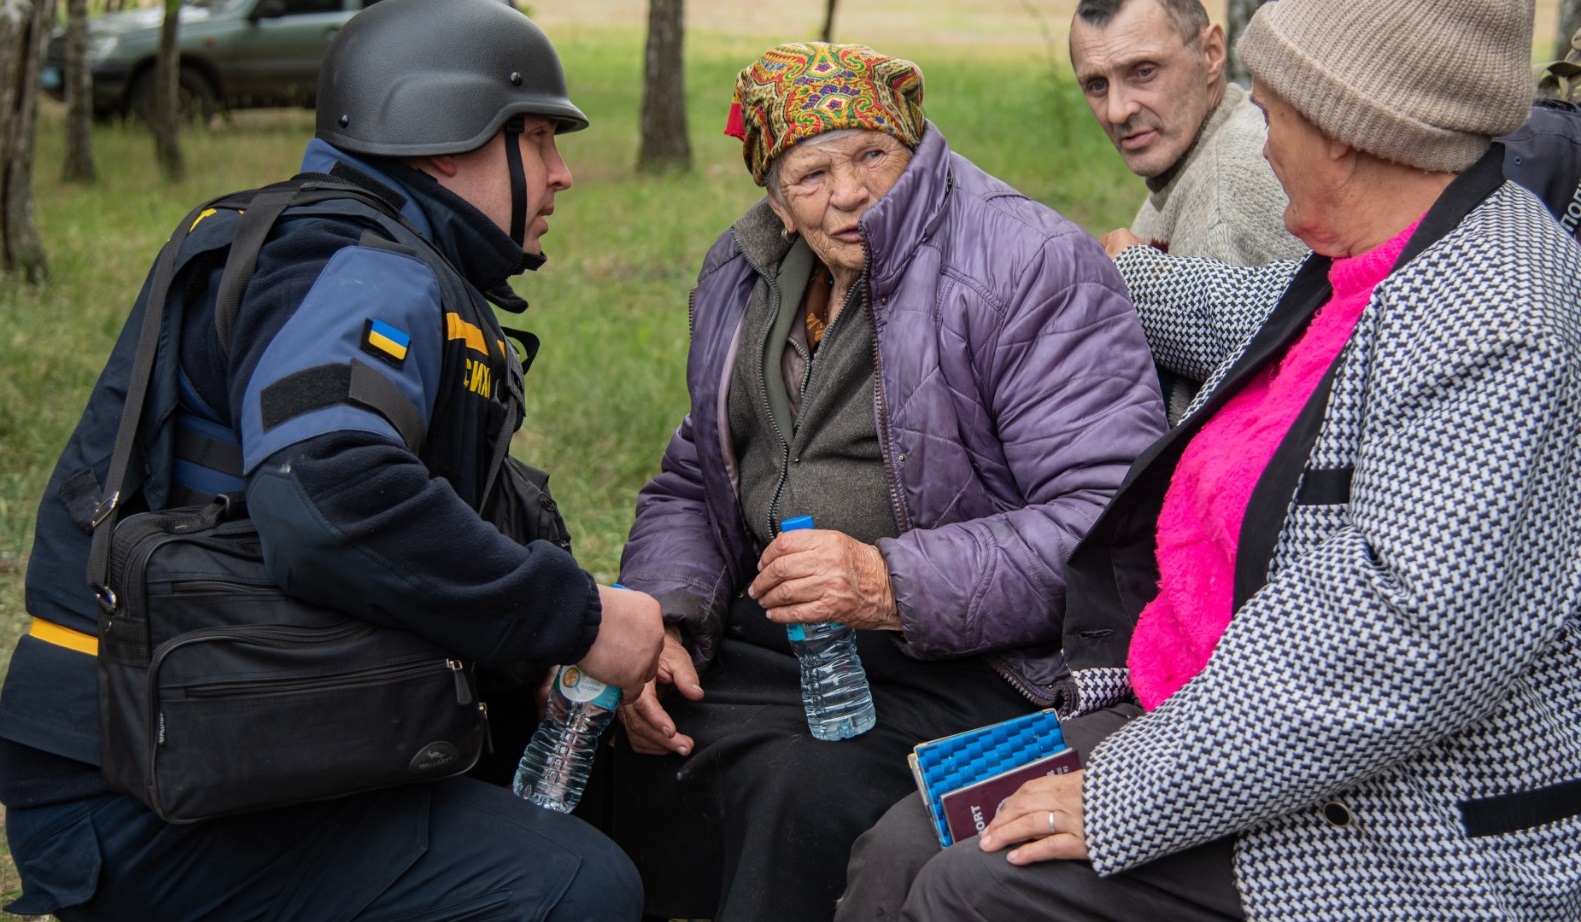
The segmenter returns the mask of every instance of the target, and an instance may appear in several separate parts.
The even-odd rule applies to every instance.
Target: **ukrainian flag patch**
[[[409,348],[411,337],[403,331],[383,321],[370,318],[365,321],[361,349],[398,369],[402,368]]]

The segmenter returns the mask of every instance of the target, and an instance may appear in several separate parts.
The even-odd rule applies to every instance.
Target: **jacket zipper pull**
[[[488,710],[486,702],[479,700],[478,707],[481,718],[484,735],[484,739],[485,751],[490,754],[495,753],[495,746],[492,737],[492,731],[488,715]]]
[[[445,660],[446,664],[453,673],[456,689],[457,703],[464,706],[473,703],[474,698],[466,678],[464,664],[459,660],[452,658]]]

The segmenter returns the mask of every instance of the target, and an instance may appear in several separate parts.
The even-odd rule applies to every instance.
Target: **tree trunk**
[[[164,0],[164,15],[154,73],[155,86],[149,113],[150,127],[153,135],[156,161],[164,178],[172,183],[184,178],[184,163],[179,141],[178,85],[179,77],[179,50],[178,41],[181,0]]]
[[[16,273],[31,285],[43,282],[47,276],[47,260],[33,220],[32,195],[32,166],[35,146],[38,85],[48,31],[53,22],[54,0],[0,0],[0,278]]]
[[[66,103],[65,148],[61,178],[67,182],[92,183],[97,178],[91,143],[92,105],[91,64],[88,57],[87,28],[87,0],[66,0],[67,18],[65,71],[64,75]]]
[[[683,66],[684,0],[650,0],[650,6],[641,115],[641,142],[637,169],[646,173],[690,169],[692,160],[687,128]]]
[[[824,23],[821,34],[823,43],[833,43],[834,22],[837,4],[837,0],[827,0]]]
[[[1572,40],[1577,31],[1581,29],[1581,0],[1559,0],[1559,16],[1558,33],[1553,60],[1559,60],[1565,58],[1572,48]]]
[[[1228,74],[1229,79],[1244,86],[1250,86],[1250,77],[1235,51],[1235,45],[1256,10],[1268,0],[1228,0],[1225,28],[1226,41],[1230,52]]]

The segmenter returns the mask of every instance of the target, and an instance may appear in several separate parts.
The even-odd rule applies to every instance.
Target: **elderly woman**
[[[616,749],[614,833],[642,870],[650,911],[661,915],[808,922],[832,916],[851,842],[913,784],[904,758],[915,743],[1074,697],[1061,652],[1067,555],[1115,490],[1131,460],[1163,430],[1161,403],[1144,338],[1114,267],[1089,235],[960,158],[922,114],[923,77],[915,65],[856,45],[795,44],[774,48],[739,75],[732,121],[753,179],[768,192],[708,252],[691,300],[690,412],[673,437],[659,475],[642,491],[620,581],[658,597],[670,628],[658,684],[619,710],[627,742]],[[826,743],[810,737],[786,625],[830,621],[852,624],[876,705],[877,726],[854,738]],[[818,528],[778,534],[778,522],[810,514]]]
[[[1265,154],[1289,196],[1286,225],[1315,251],[1298,265],[1252,271],[1130,247],[1118,259],[1157,355],[1210,381],[1189,418],[1145,453],[1071,560],[1065,647],[1081,697],[1063,726],[1085,758],[1085,771],[1027,783],[978,837],[940,852],[914,799],[897,805],[855,848],[849,919],[1566,920],[1581,918],[1581,337],[1581,251],[1529,192],[1504,180],[1496,144],[1528,114],[1532,4],[1518,0],[1283,0],[1260,7],[1238,46],[1269,124]],[[1139,707],[1114,709],[1116,678],[1127,676]]]

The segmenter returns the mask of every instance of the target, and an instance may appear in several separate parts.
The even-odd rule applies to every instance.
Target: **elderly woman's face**
[[[1290,233],[1318,252],[1333,255],[1324,248],[1344,229],[1338,225],[1343,221],[1337,192],[1344,185],[1349,163],[1341,156],[1348,148],[1329,138],[1291,105],[1263,86],[1254,85],[1252,99],[1263,111],[1268,130],[1263,154],[1283,187],[1288,199],[1285,215],[1285,224]]]
[[[817,256],[833,271],[860,272],[866,263],[858,225],[860,217],[892,187],[911,159],[911,151],[893,136],[879,131],[861,130],[819,143],[802,143],[782,153],[777,174],[779,201],[770,196],[770,204],[788,229],[802,235]]]

